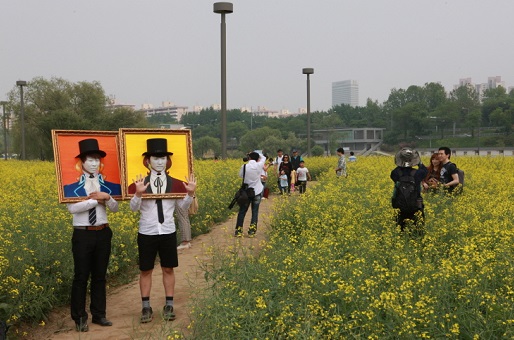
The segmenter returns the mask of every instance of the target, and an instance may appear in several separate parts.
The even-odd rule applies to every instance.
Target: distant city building
[[[505,82],[501,80],[501,76],[493,76],[488,78],[487,83],[473,84],[472,79],[470,78],[463,78],[459,79],[459,85],[454,85],[454,89],[463,86],[470,86],[475,89],[479,96],[479,100],[482,101],[485,90],[497,88],[499,85],[507,89]],[[508,89],[507,93],[511,92]],[[513,87],[509,87],[510,90]]]
[[[203,106],[202,106],[197,105],[193,106],[190,112],[194,112],[197,113],[201,112],[204,108]]]
[[[345,81],[332,82],[332,106],[340,105],[345,104],[355,107],[359,105],[359,86],[358,81],[354,80],[343,80]]]
[[[499,86],[506,88],[505,86],[505,82],[501,80],[501,76],[495,76],[491,77],[488,77],[488,81],[487,86],[488,84],[488,89],[493,89],[498,87]]]
[[[171,102],[167,101],[163,102],[161,107],[154,108],[152,104],[143,104],[140,110],[144,112],[146,117],[149,117],[161,115],[168,115],[175,119],[179,121],[183,115],[187,112],[188,108],[187,106],[177,106]]]

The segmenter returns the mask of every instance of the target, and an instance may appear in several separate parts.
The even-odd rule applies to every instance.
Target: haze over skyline
[[[306,106],[306,78],[301,68],[312,67],[315,73],[311,77],[311,110],[328,110],[331,106],[331,82],[352,79],[359,81],[359,105],[365,105],[367,98],[384,102],[393,88],[406,88],[411,85],[423,86],[426,82],[440,82],[449,92],[460,78],[471,78],[474,83],[486,83],[489,76],[501,76],[507,86],[514,86],[514,49],[512,42],[514,2],[507,0],[436,0],[432,1],[394,0],[381,2],[338,0],[311,1],[303,0],[233,0],[234,13],[226,15],[227,39],[227,106],[232,108],[265,106],[274,110],[289,109],[292,113]],[[207,107],[220,102],[220,15],[213,13],[213,0],[179,1],[168,0],[140,1],[19,0],[2,3],[0,51],[0,99],[4,100],[18,79],[29,81],[35,77],[59,77],[73,82],[86,81],[100,81],[107,95],[113,95],[121,103],[139,106],[145,102],[158,106],[166,100],[190,108],[195,105]]]

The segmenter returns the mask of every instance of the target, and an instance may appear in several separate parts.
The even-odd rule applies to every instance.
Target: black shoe
[[[76,322],[76,330],[79,332],[88,332],[89,328],[88,327],[87,321],[85,322]]]
[[[173,306],[169,305],[167,305],[163,307],[163,319],[167,321],[170,321],[175,320],[176,317],[173,311],[175,311],[174,310]]]
[[[243,231],[241,226],[237,226],[239,227],[236,227],[234,236],[237,237],[242,237]]]
[[[257,226],[255,225],[250,225],[248,232],[248,236],[251,238],[255,236],[257,230]]]
[[[153,312],[151,307],[145,307],[142,309],[141,322],[142,323],[147,323],[153,320]]]
[[[102,318],[97,318],[99,319],[94,318],[92,319],[92,323],[101,325],[102,326],[112,326],[112,322],[107,319],[104,317]]]

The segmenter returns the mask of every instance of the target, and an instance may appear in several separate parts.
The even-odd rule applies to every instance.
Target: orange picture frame
[[[62,130],[52,130],[52,139],[56,172],[59,200],[60,203],[69,203],[81,201],[87,199],[85,192],[76,189],[83,173],[80,159],[76,157],[80,154],[79,146],[79,142],[85,139],[97,139],[99,148],[107,154],[102,159],[99,172],[107,185],[114,188],[111,195],[114,199],[119,200],[123,198],[122,194],[119,146],[119,133],[115,131]]]

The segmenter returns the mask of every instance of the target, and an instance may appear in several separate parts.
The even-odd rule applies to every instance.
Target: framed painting
[[[119,149],[119,132],[111,131],[62,130],[52,130],[52,138],[59,198],[59,203],[67,203],[76,202],[87,199],[87,190],[97,190],[109,193],[113,198],[118,200],[122,199],[120,162]],[[89,187],[88,177],[96,178],[93,186]],[[88,159],[98,160],[88,164]]]
[[[184,184],[193,172],[193,162],[191,134],[191,130],[149,129],[121,128],[120,133],[120,142],[122,166],[122,191],[124,199],[130,199],[135,193],[134,180],[139,176],[144,177],[144,183],[149,183],[143,198],[183,198],[187,193]]]

